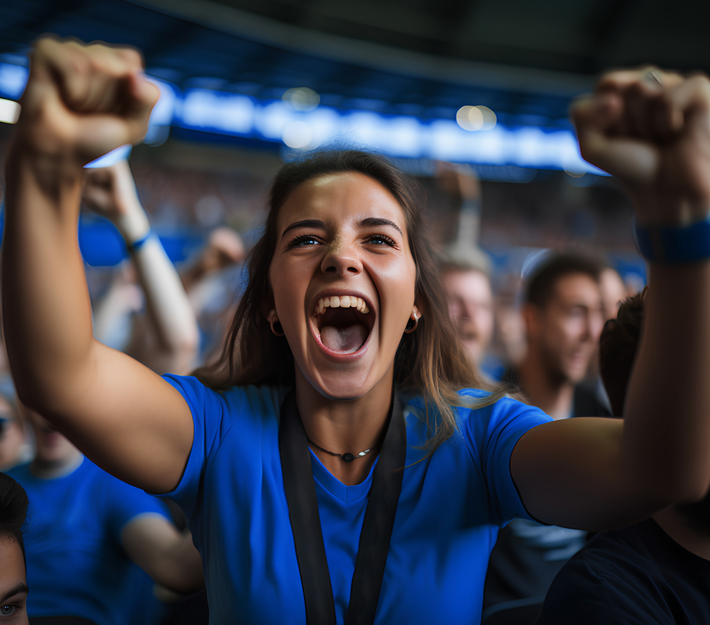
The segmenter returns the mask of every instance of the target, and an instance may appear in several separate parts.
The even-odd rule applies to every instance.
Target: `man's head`
[[[493,294],[489,277],[490,263],[482,250],[475,248],[463,250],[450,247],[442,255],[440,267],[442,283],[446,294],[450,316],[457,329],[459,337],[470,360],[477,366],[481,365],[487,348],[492,338],[494,329],[494,307]]]
[[[556,253],[545,260],[533,271],[526,282],[523,312],[528,346],[527,359],[535,359],[537,364],[554,384],[578,383],[585,377],[599,338],[603,323],[599,282],[601,267],[595,259],[575,253]]]

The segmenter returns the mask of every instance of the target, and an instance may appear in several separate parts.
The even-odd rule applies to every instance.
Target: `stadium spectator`
[[[527,397],[531,404],[540,408],[555,419],[584,416],[601,416],[609,413],[597,400],[593,389],[581,385],[596,349],[603,322],[599,287],[600,265],[593,259],[573,253],[556,253],[543,259],[528,278],[525,287],[525,302],[522,313],[526,328],[527,352],[517,368],[508,370],[502,378]],[[515,519],[501,530],[491,555],[485,590],[483,620],[502,618],[500,614],[512,608],[522,611],[524,605],[529,607],[527,622],[532,623],[552,580],[567,559],[584,545],[585,533],[578,530],[540,524],[526,519]],[[518,616],[522,624],[526,617]]]
[[[550,587],[538,625],[596,625],[600,623],[637,623],[647,625],[690,625],[710,622],[710,491],[704,499],[696,503],[677,505],[657,513],[651,518],[624,528],[608,530],[597,535],[562,568]],[[624,302],[618,312],[618,318],[608,323],[602,333],[600,370],[616,416],[622,416],[629,381],[640,338],[645,292]]]
[[[182,280],[200,329],[200,363],[209,362],[214,360],[221,350],[243,289],[243,264],[246,258],[246,251],[240,235],[229,227],[218,227],[209,234],[206,244],[181,274]]]
[[[493,336],[494,326],[494,300],[490,280],[490,262],[484,252],[478,248],[463,248],[453,245],[446,248],[440,258],[440,268],[442,284],[445,291],[451,318],[455,325],[460,339],[472,364],[492,378],[495,374],[495,366],[491,359],[486,357],[487,348]]]
[[[27,604],[29,617],[80,617],[99,624],[126,624],[138,622],[142,615],[134,615],[128,608],[142,585],[153,583],[137,568],[142,567],[157,583],[182,592],[198,590],[202,584],[202,571],[200,559],[189,534],[179,534],[169,520],[163,504],[151,496],[114,478],[88,460],[72,443],[35,412],[23,407],[35,434],[36,456],[32,463],[14,468],[8,474],[23,486],[29,497],[29,513],[32,521],[25,535],[28,581],[32,591]]]
[[[0,472],[0,621],[7,621],[19,625],[29,625],[26,607],[28,588],[26,578],[26,572],[23,535],[28,504],[27,495],[19,484],[6,474]]]
[[[128,162],[123,160],[107,168],[89,169],[81,200],[91,209],[109,219],[117,228],[126,243],[141,290],[136,290],[121,280],[115,281],[111,289],[95,307],[95,330],[97,339],[110,344],[114,342],[110,337],[125,314],[142,308],[141,293],[145,296],[146,315],[134,316],[130,340],[125,351],[157,373],[188,373],[196,363],[199,339],[196,319],[178,274],[165,252],[157,236],[152,232],[148,218],[139,200]]]
[[[499,527],[515,516],[565,526],[598,529],[630,523],[669,505],[703,498],[710,483],[710,393],[692,381],[710,376],[710,249],[693,250],[706,262],[673,266],[653,258],[654,286],[641,350],[654,353],[653,363],[640,359],[631,382],[624,419],[552,419],[537,408],[475,389],[479,382],[455,336],[411,186],[389,162],[361,152],[324,153],[286,165],[275,179],[265,233],[253,251],[248,283],[215,376],[161,376],[94,340],[76,232],[81,165],[112,148],[142,138],[158,91],[142,76],[140,56],[133,51],[44,38],[36,46],[9,157],[2,288],[9,356],[20,395],[76,439],[87,453],[126,481],[177,500],[186,514],[205,562],[211,619],[217,622],[343,622],[348,611],[368,623],[469,622],[480,613],[487,557]],[[577,102],[574,113],[583,156],[618,177],[633,199],[641,229],[703,220],[710,204],[707,112],[710,107],[710,81],[643,69],[606,75],[593,96]],[[663,318],[674,324],[672,335],[658,327]]]
[[[487,350],[494,333],[494,301],[490,278],[492,269],[490,257],[479,245],[481,210],[481,185],[475,172],[470,166],[454,165],[442,162],[437,165],[437,181],[440,187],[460,201],[458,224],[455,241],[445,247],[440,257],[440,271],[450,313],[466,352],[474,366],[489,378],[497,378],[503,370]]]

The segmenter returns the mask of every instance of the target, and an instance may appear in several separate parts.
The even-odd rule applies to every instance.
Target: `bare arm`
[[[201,558],[192,541],[190,532],[181,533],[166,519],[159,514],[149,513],[140,515],[128,523],[122,531],[121,538],[124,549],[129,557],[152,577],[155,582],[173,590],[184,593],[198,590],[204,586],[204,579]]]
[[[95,462],[118,477],[141,488],[157,492],[170,491],[180,479],[192,444],[191,412],[179,393],[165,381],[132,359],[93,340],[90,305],[77,238],[78,207],[83,179],[83,164],[120,145],[139,141],[146,131],[148,115],[158,96],[156,88],[143,78],[141,60],[136,51],[43,39],[37,44],[32,59],[30,79],[21,103],[22,111],[7,157],[7,188],[2,270],[3,315],[9,359],[20,399],[49,420]]]
[[[532,515],[548,523],[593,529],[622,525],[643,518],[672,503],[702,499],[710,485],[710,350],[710,261],[679,265],[653,264],[642,338],[627,397],[624,421],[577,419],[547,424],[531,430],[518,442],[510,467],[525,504]],[[586,158],[617,177],[631,197],[638,222],[645,225],[684,225],[706,218],[710,207],[710,82],[704,77],[683,78],[674,74],[660,74],[662,85],[644,70],[611,73],[602,79],[594,96],[578,103],[574,112],[582,152]]]
[[[195,358],[199,341],[199,336],[196,319],[178,274],[156,236],[152,236],[138,249],[131,251],[131,258],[136,268],[141,286],[145,294],[150,327],[158,343],[142,359],[138,353],[132,354],[158,373],[171,372],[183,374],[189,372]],[[82,199],[90,208],[110,219],[120,232],[130,250],[133,243],[142,240],[150,231],[150,223],[138,197],[128,163],[123,160],[108,168],[88,171]]]

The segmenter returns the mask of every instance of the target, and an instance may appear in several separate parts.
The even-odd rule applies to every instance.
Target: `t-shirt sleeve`
[[[206,387],[194,377],[168,374],[162,377],[180,392],[190,408],[193,420],[194,434],[191,450],[182,476],[176,488],[172,491],[158,496],[173,499],[181,508],[189,520],[193,517],[197,504],[207,459],[219,441],[224,411],[224,403],[221,395]]]
[[[490,406],[472,412],[463,429],[467,442],[484,477],[488,491],[490,520],[494,524],[503,526],[512,519],[518,517],[533,520],[525,508],[518,492],[511,473],[510,462],[513,451],[520,438],[533,427],[553,420],[538,408],[526,405],[505,396]]]

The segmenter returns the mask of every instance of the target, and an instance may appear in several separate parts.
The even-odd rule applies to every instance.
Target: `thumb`
[[[160,89],[154,84],[141,72],[137,72],[128,76],[127,83],[127,89],[129,96],[125,113],[128,135],[124,143],[135,144],[141,141],[147,132],[150,115],[160,96]]]

